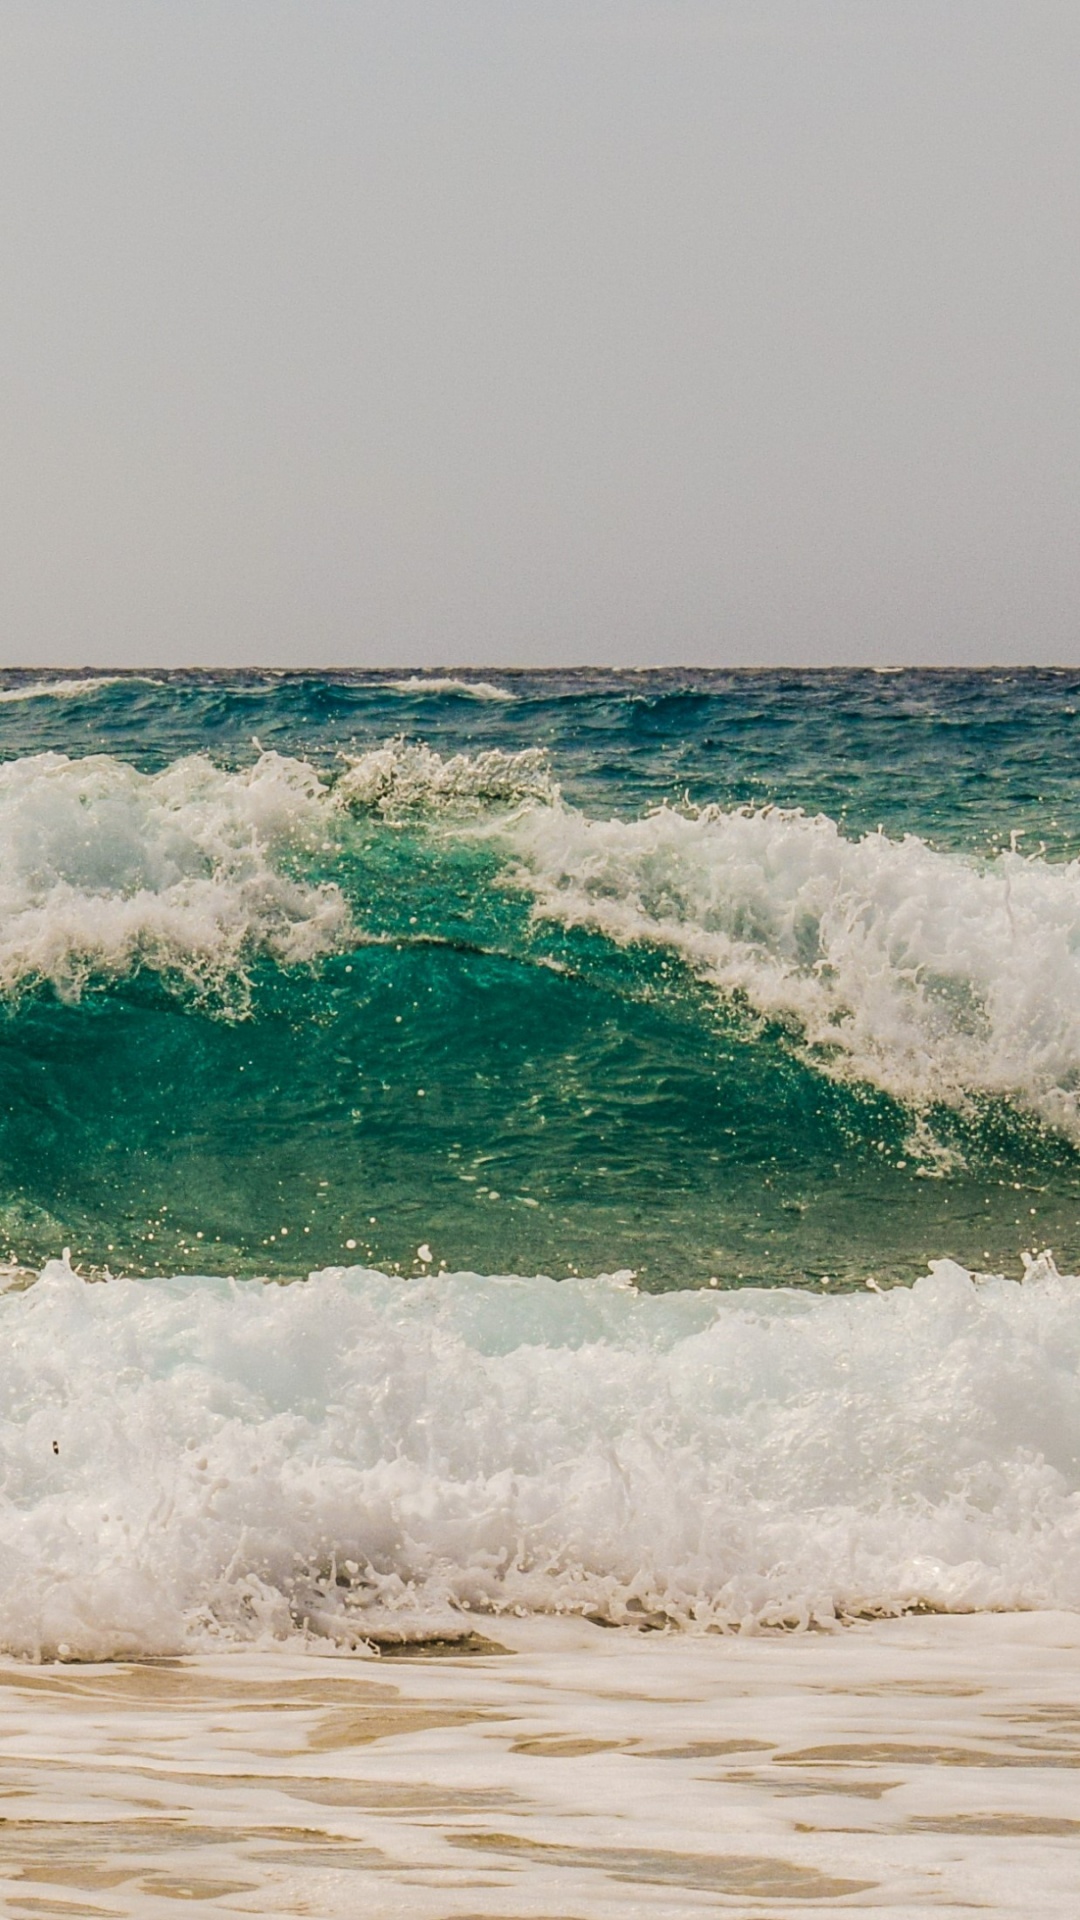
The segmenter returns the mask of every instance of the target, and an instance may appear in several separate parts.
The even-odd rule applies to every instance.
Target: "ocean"
[[[1080,967],[1080,672],[461,672],[0,673],[0,1328],[0,1645],[12,1653],[94,1658],[306,1635],[347,1646],[384,1632],[447,1634],[496,1615],[575,1612],[616,1624],[718,1628],[826,1624],[865,1613],[1080,1606]]]

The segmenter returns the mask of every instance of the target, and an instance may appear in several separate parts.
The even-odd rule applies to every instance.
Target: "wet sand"
[[[139,1916],[203,1915],[416,1916],[426,1920],[664,1920],[726,1912],[768,1920],[801,1913],[863,1911],[892,1920],[912,1915],[1073,1916],[1080,1886],[1080,1615],[925,1617],[857,1625],[833,1634],[703,1637],[604,1630],[583,1621],[496,1621],[484,1630],[501,1644],[377,1657],[301,1649],[215,1654],[141,1665],[0,1665],[0,1901],[5,1916]]]

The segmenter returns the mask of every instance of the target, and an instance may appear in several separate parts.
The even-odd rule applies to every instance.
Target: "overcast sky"
[[[0,0],[0,392],[0,654],[5,664],[153,664],[1077,662],[1080,638],[1080,6],[1067,0],[259,0]]]

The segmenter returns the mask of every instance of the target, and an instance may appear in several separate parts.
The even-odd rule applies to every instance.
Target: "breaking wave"
[[[511,752],[496,748],[475,754],[461,753],[445,757],[428,747],[397,738],[359,756],[345,755],[346,769],[334,788],[339,803],[377,812],[388,818],[421,810],[443,812],[514,807],[527,802],[556,802],[559,793],[543,750],[534,748]]]
[[[107,755],[76,759],[48,753],[0,764],[0,989],[9,995],[47,981],[62,998],[75,999],[95,976],[119,977],[148,966],[233,1005],[243,1003],[250,961],[262,952],[287,965],[311,961],[347,936],[349,912],[337,887],[290,871],[290,860],[318,852],[323,842],[327,796],[317,776],[307,764],[268,753],[243,773],[225,773],[201,755],[177,762],[160,774],[144,774]]]
[[[505,702],[514,700],[517,696],[510,690],[482,680],[466,680],[451,676],[412,675],[406,678],[387,683],[394,691],[405,694],[427,696],[450,695],[488,702]]]
[[[452,1277],[402,1282],[373,1271],[332,1269],[287,1288],[201,1279],[88,1285],[58,1261],[27,1289],[0,1297],[6,1363],[0,1383],[0,1644],[13,1653],[99,1657],[306,1631],[353,1643],[390,1622],[412,1631],[469,1611],[582,1610],[617,1622],[714,1626],[829,1623],[851,1612],[1080,1606],[1080,1284],[1041,1260],[1021,1283],[973,1277],[945,1261],[910,1289],[826,1299],[784,1291],[641,1296],[619,1281]]]
[[[908,1103],[961,1102],[972,1095],[1017,1096],[1053,1126],[1080,1134],[1080,865],[1004,852],[988,860],[935,850],[916,836],[847,838],[833,820],[780,809],[659,809],[644,818],[597,820],[558,804],[528,809],[504,829],[518,859],[517,880],[532,893],[538,914],[595,929],[619,944],[648,943],[671,948],[725,994],[738,996],[759,1014],[792,1021],[827,1070],[872,1082]]]
[[[988,859],[935,849],[916,836],[848,838],[831,818],[778,809],[660,808],[640,818],[592,818],[564,800],[541,748],[444,754],[397,737],[363,753],[343,754],[327,772],[272,751],[234,772],[196,754],[150,774],[102,754],[78,760],[50,752],[0,764],[0,991],[10,996],[43,981],[70,1000],[97,977],[120,978],[144,966],[235,1008],[244,1005],[251,965],[262,954],[284,966],[310,963],[363,936],[375,844],[358,826],[391,835],[403,827],[429,836],[432,847],[487,846],[496,857],[487,884],[496,897],[525,892],[536,922],[591,929],[618,947],[648,946],[673,952],[705,982],[759,1016],[785,1024],[819,1071],[872,1084],[914,1108],[986,1097],[1015,1099],[1071,1138],[1080,1137],[1080,864],[1004,852]],[[429,888],[417,937],[441,937],[444,920],[461,921],[448,869],[446,902]]]

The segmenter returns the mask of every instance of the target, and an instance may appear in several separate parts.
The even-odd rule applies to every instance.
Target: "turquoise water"
[[[1076,772],[1080,673],[607,673],[7,675],[0,686],[0,1074],[3,1086],[0,1179],[4,1252],[34,1268],[66,1247],[85,1271],[296,1276],[337,1262],[403,1273],[590,1274],[630,1269],[643,1289],[785,1283],[820,1287],[913,1279],[931,1257],[1017,1274],[1025,1251],[1049,1246],[1073,1272],[1080,1254],[1080,812]]]

